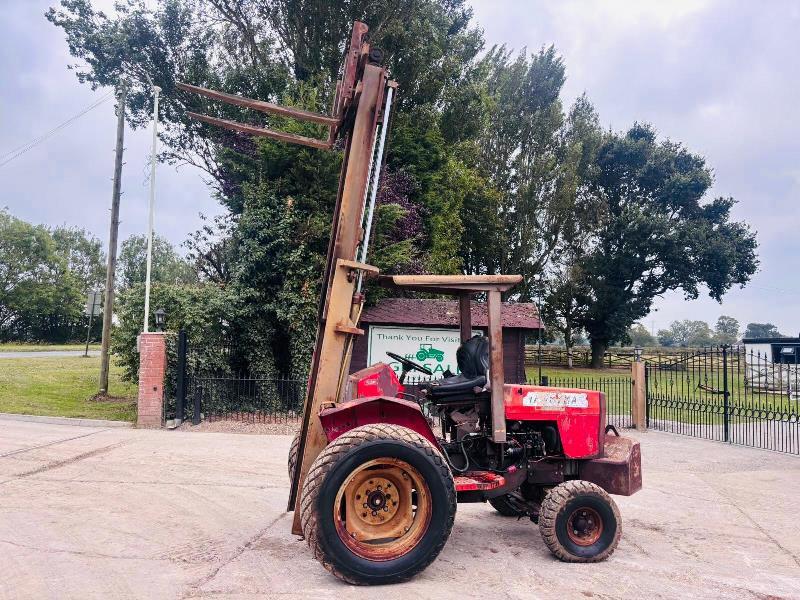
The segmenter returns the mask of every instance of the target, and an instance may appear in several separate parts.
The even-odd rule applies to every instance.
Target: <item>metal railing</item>
[[[631,408],[632,382],[630,376],[591,377],[571,376],[565,377],[549,377],[547,384],[552,387],[586,389],[600,391],[604,393],[606,400],[607,423],[619,428],[633,427]]]
[[[800,429],[798,405],[800,401],[800,364],[797,355],[775,362],[773,356],[750,352],[739,346],[721,346],[701,350],[672,363],[646,364],[647,416],[648,427],[663,431],[800,455]]]

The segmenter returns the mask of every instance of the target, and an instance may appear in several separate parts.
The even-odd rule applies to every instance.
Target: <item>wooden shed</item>
[[[459,345],[459,303],[454,300],[389,298],[379,302],[362,313],[359,326],[365,330],[365,335],[357,337],[353,349],[350,373],[378,362],[385,362],[400,372],[398,366],[384,353],[389,350],[425,366],[434,372],[433,378],[441,377],[445,370],[457,373],[455,353]],[[543,328],[536,305],[532,303],[503,303],[503,337],[504,371],[506,383],[521,383],[525,381],[525,343],[527,335],[536,334],[538,329]],[[486,304],[472,302],[472,323],[474,333],[486,333],[487,321]],[[415,378],[421,374],[413,373]]]

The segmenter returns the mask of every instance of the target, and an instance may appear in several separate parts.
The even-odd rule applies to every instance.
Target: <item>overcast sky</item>
[[[759,233],[761,270],[744,290],[731,290],[721,306],[707,297],[687,303],[680,294],[668,294],[644,322],[648,328],[665,328],[673,319],[703,319],[713,323],[721,313],[736,317],[741,323],[770,321],[788,335],[800,332],[800,201],[800,124],[797,113],[800,102],[800,3],[793,0],[593,1],[473,0],[476,19],[484,29],[487,42],[534,50],[553,43],[565,58],[568,78],[563,95],[566,104],[585,91],[597,107],[604,125],[621,131],[637,120],[652,122],[661,133],[706,156],[715,173],[714,195],[734,196],[739,201],[734,218],[747,221]],[[107,241],[115,126],[112,101],[106,102],[48,140],[0,169],[0,204],[22,219],[38,223],[78,225]],[[92,92],[65,69],[70,59],[62,34],[42,17],[50,2],[39,0],[3,0],[0,32],[0,156],[29,141],[101,98],[105,91]],[[156,229],[177,245],[200,224],[198,213],[214,214],[221,210],[195,169],[161,166],[158,173]],[[149,132],[127,130],[120,237],[144,232],[147,217]]]

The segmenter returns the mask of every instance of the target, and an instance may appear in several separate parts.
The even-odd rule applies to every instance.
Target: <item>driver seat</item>
[[[425,386],[429,399],[434,403],[445,403],[464,399],[465,395],[474,395],[474,387],[482,388],[486,385],[489,366],[489,343],[488,338],[482,335],[476,335],[461,344],[456,353],[457,362],[460,374],[429,382]]]

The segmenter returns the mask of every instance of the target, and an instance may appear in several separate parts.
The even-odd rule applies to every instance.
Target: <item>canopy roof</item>
[[[494,291],[504,292],[510,289],[523,280],[522,275],[386,275],[379,277],[379,283],[385,287],[391,287],[424,292],[459,296],[465,293],[471,294]]]

